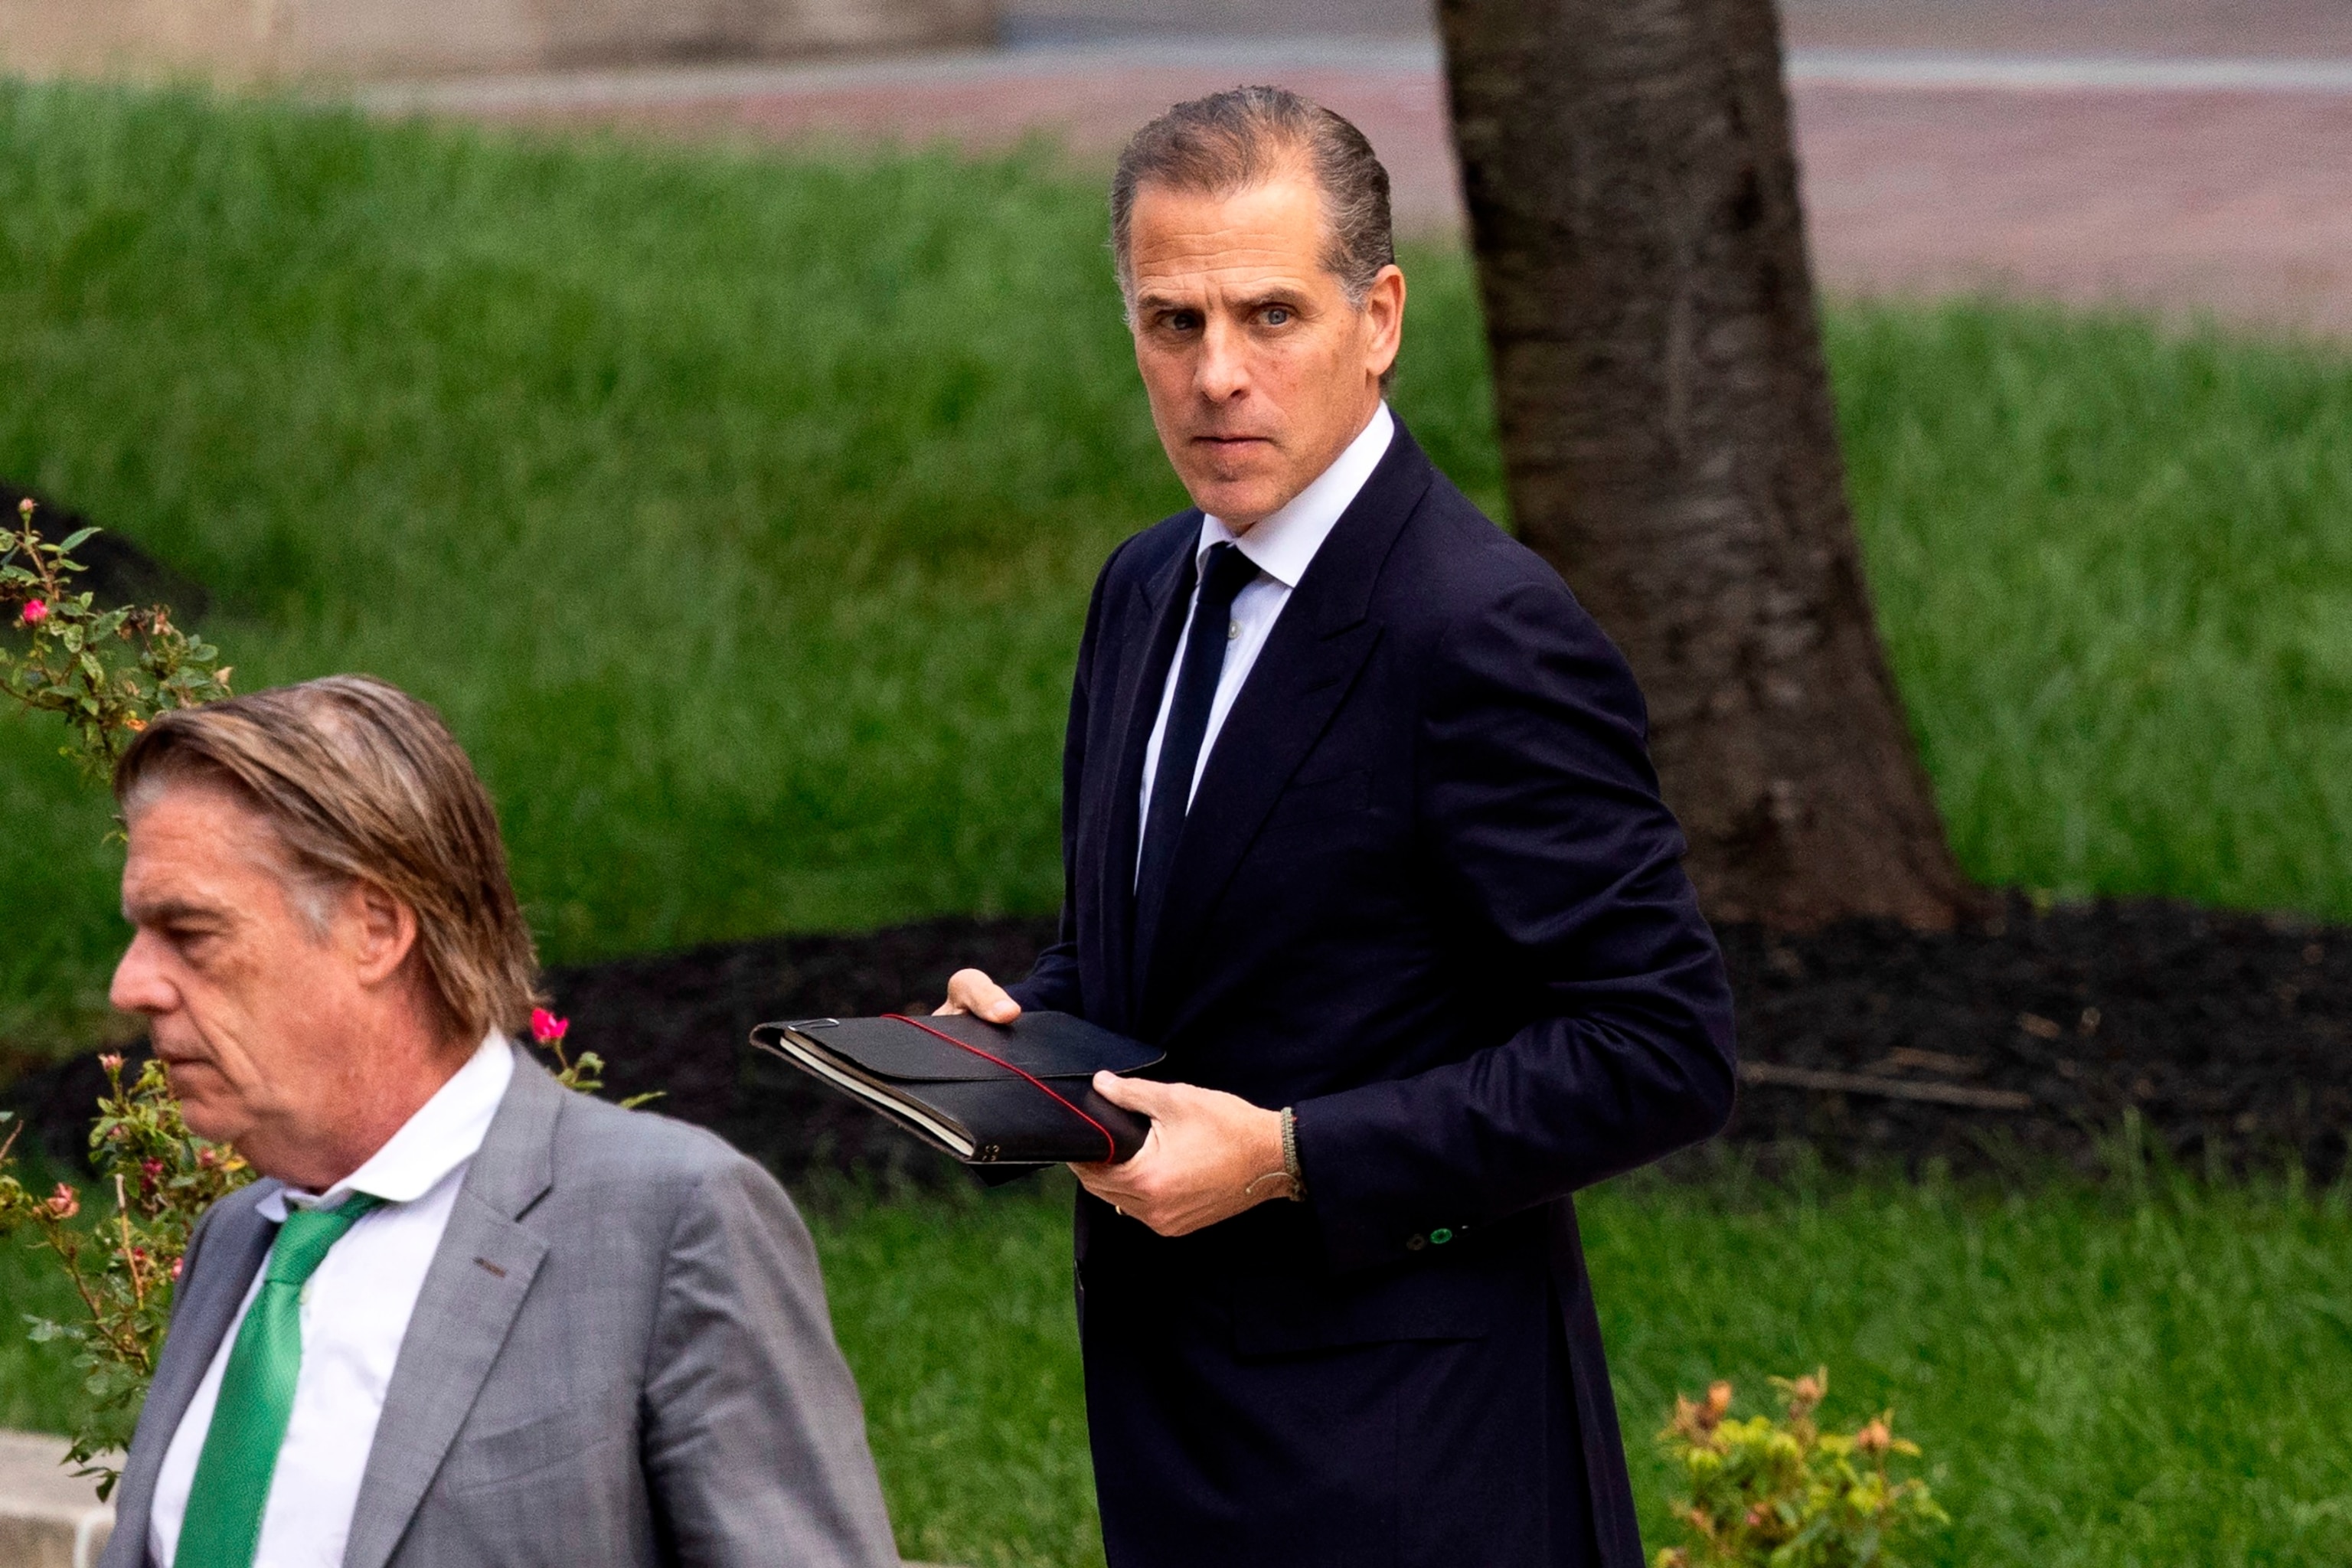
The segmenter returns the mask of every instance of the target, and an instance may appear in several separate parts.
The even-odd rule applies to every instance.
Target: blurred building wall
[[[289,77],[386,77],[751,58],[994,43],[999,0],[0,0],[0,68],[37,76],[68,74],[194,75],[231,81]]]

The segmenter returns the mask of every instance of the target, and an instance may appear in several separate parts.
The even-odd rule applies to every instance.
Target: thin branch
[[[118,1201],[118,1215],[121,1236],[122,1257],[132,1283],[136,1306],[144,1308],[144,1285],[130,1224],[124,1180],[119,1171],[113,1177]]]

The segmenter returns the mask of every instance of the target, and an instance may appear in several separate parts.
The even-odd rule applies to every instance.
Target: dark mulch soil
[[[1736,927],[1722,933],[1738,996],[1743,1067],[1853,1075],[1899,1091],[1974,1090],[2031,1101],[2027,1110],[1985,1109],[1872,1093],[1747,1082],[1730,1136],[1747,1142],[1808,1142],[1834,1163],[1948,1161],[1956,1170],[2019,1170],[2060,1163],[2097,1171],[2131,1125],[2189,1170],[2273,1170],[2296,1163],[2323,1182],[2343,1170],[2352,1122],[2352,930],[2137,900],[2035,911],[2020,900],[1989,927],[1937,937],[1859,923],[1790,940]]]
[[[2324,1182],[2343,1169],[2352,1121],[2352,931],[2140,901],[2037,911],[2016,901],[2002,921],[1941,937],[1864,922],[1791,938],[1735,926],[1722,933],[1739,1000],[1745,1083],[1730,1139],[1780,1150],[1809,1145],[1832,1166],[1947,1163],[1958,1173],[2014,1173],[2062,1165],[2096,1172],[2130,1123],[2189,1170],[2304,1168]],[[606,1058],[613,1093],[663,1089],[662,1110],[713,1128],[789,1176],[827,1167],[923,1182],[945,1175],[942,1161],[742,1042],[752,1025],[767,1019],[928,1007],[961,964],[1017,974],[1050,930],[1050,921],[937,921],[856,937],[803,937],[740,943],[553,972],[549,987],[572,1022],[572,1043]],[[61,1158],[78,1147],[100,1079],[92,1058],[22,1077],[1,1099],[21,1110]]]
[[[74,549],[74,559],[86,569],[69,579],[74,592],[93,592],[98,605],[164,604],[173,609],[175,623],[186,628],[202,623],[210,607],[210,595],[201,584],[150,556],[119,534],[100,531]],[[35,504],[34,526],[47,542],[60,543],[91,523],[90,520],[37,492],[0,478],[0,527],[16,528],[20,502],[30,499]]]

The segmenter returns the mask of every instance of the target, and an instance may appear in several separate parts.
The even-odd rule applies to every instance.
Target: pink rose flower
[[[568,1019],[561,1017],[545,1008],[534,1008],[531,1015],[530,1026],[534,1039],[542,1046],[552,1045],[563,1039],[568,1032]]]
[[[110,1073],[119,1072],[124,1065],[124,1058],[119,1053],[107,1053],[101,1055],[99,1059],[101,1068]]]
[[[79,1214],[79,1196],[70,1186],[59,1182],[47,1205],[51,1216],[58,1220],[69,1220]]]
[[[20,612],[20,623],[28,626],[38,626],[47,618],[49,611],[45,602],[37,598],[27,603]]]

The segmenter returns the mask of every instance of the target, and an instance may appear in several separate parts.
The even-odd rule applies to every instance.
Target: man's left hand
[[[1095,1089],[1112,1103],[1151,1119],[1151,1130],[1139,1152],[1124,1163],[1081,1164],[1071,1167],[1088,1192],[1164,1237],[1182,1236],[1222,1221],[1271,1198],[1289,1196],[1292,1186],[1284,1166],[1280,1114],[1228,1093],[1186,1085],[1123,1079],[1104,1071],[1093,1079]]]

